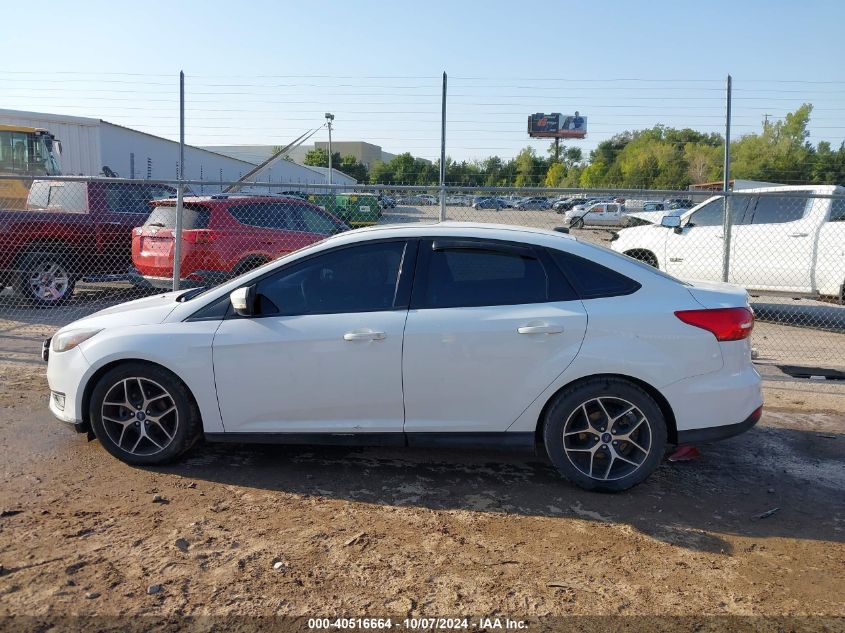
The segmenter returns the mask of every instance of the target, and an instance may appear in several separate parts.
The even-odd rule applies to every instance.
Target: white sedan
[[[68,325],[44,343],[52,413],[60,419],[96,436],[107,451],[129,464],[157,464],[179,457],[201,437],[212,441],[434,446],[525,447],[543,450],[562,474],[584,488],[617,492],[643,481],[660,463],[667,445],[721,439],[751,428],[761,416],[761,380],[751,363],[749,336],[754,322],[745,291],[729,285],[690,285],[635,260],[557,232],[504,226],[444,222],[436,225],[379,226],[344,233],[281,258],[212,289],[169,293],[112,307]]]

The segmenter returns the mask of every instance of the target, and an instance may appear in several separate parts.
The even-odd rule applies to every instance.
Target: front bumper
[[[88,429],[86,417],[82,410],[82,390],[79,379],[89,370],[90,365],[79,347],[60,353],[52,352],[49,347],[49,339],[42,344],[42,358],[46,355],[48,360],[47,371],[47,377],[50,391],[48,408],[53,415],[61,421],[74,426],[77,431],[82,432]]]

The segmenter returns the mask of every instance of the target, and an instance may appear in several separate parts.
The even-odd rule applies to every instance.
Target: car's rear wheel
[[[667,428],[663,413],[652,397],[636,384],[620,378],[594,378],[576,385],[558,394],[545,414],[543,433],[545,447],[550,458],[561,474],[584,489],[611,492],[625,490],[645,480],[660,463],[666,446]]]
[[[110,370],[99,379],[92,393],[89,412],[94,433],[108,452],[124,462],[135,465],[155,465],[173,460],[188,450],[200,436],[201,425],[199,412],[186,386],[172,373],[160,367],[143,363],[127,363]]]
[[[20,272],[16,286],[19,293],[38,307],[50,307],[60,305],[68,301],[72,295],[75,284],[75,280],[71,273],[70,258],[62,254],[50,252],[31,252],[24,256],[19,264]]]
[[[232,272],[232,276],[238,276],[266,264],[268,260],[260,257],[251,257],[240,262],[235,266]]]

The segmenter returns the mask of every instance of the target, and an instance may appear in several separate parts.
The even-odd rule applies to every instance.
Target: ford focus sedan
[[[638,261],[557,232],[515,227],[444,222],[439,224],[372,227],[337,235],[267,264],[215,288],[168,293],[112,307],[63,327],[42,348],[51,392],[49,406],[55,416],[96,437],[108,452],[131,465],[151,465],[177,459],[198,440],[323,444],[532,448],[546,453],[561,474],[583,488],[617,492],[643,481],[660,463],[668,444],[697,443],[729,437],[752,427],[762,414],[761,380],[751,363],[749,335],[755,322],[744,290],[728,285],[686,284]]]

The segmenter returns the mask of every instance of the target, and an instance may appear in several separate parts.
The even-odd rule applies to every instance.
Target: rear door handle
[[[564,329],[562,326],[550,325],[537,325],[533,326],[523,326],[518,328],[518,334],[557,334],[562,333]]]
[[[797,238],[800,237],[806,237],[810,234],[806,233],[793,233],[788,235],[791,237]]]
[[[345,333],[343,337],[345,341],[373,341],[382,340],[386,337],[384,332],[365,331],[354,331]]]

